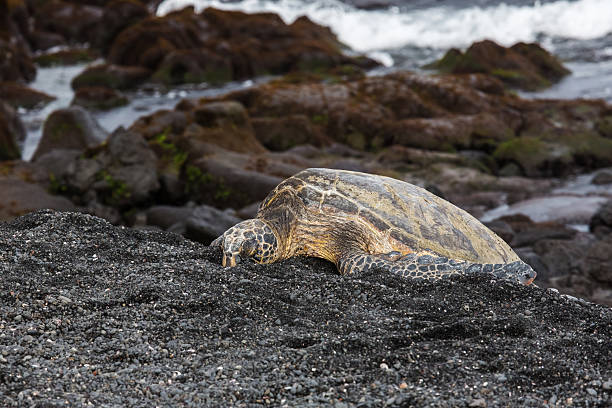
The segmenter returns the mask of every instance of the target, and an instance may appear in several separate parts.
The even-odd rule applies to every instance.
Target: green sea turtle
[[[419,279],[435,279],[456,274],[490,273],[498,277],[530,284],[536,275],[532,268],[520,260],[516,253],[500,238],[470,214],[420,187],[388,177],[349,171],[319,168],[312,168],[300,172],[279,184],[263,201],[255,219],[246,220],[232,227],[210,244],[223,250],[223,266],[234,266],[243,259],[250,258],[259,263],[265,264],[300,255],[323,258],[335,263],[341,274],[358,274],[374,270],[386,271],[403,277]]]

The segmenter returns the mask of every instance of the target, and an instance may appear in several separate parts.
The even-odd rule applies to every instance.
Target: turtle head
[[[278,248],[278,238],[276,234],[268,224],[259,219],[250,219],[237,224],[229,229],[222,235],[213,241],[209,246],[219,246],[223,251],[223,256],[222,265],[232,267],[246,258],[250,258],[259,263],[264,264],[274,262],[280,258]]]

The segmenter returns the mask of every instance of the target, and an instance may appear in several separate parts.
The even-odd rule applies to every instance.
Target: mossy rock
[[[122,90],[134,88],[150,78],[151,72],[147,69],[139,67],[120,66],[103,64],[90,67],[85,70],[73,79],[71,85],[74,90],[84,87],[103,87]]]
[[[424,67],[438,70],[443,73],[454,73],[458,74],[475,73],[483,73],[491,75],[499,79],[511,87],[529,90],[536,90],[548,87],[570,73],[555,57],[536,44],[518,43],[508,49],[488,40],[472,44],[464,53],[456,49],[449,50],[441,59]]]
[[[572,157],[570,148],[564,145],[551,143],[543,141],[537,138],[521,137],[500,143],[493,153],[493,156],[499,164],[500,168],[504,168],[510,163],[515,163],[520,167],[525,175],[530,177],[545,176],[558,176],[562,175],[568,171],[572,162]]]
[[[92,110],[108,110],[127,105],[129,101],[124,95],[114,89],[103,87],[83,87],[76,90],[72,103],[70,104],[80,106]]]
[[[98,56],[94,51],[84,48],[79,49],[64,50],[40,55],[34,58],[35,63],[42,67],[74,65],[94,61]]]
[[[599,119],[596,123],[595,127],[598,132],[604,137],[612,139],[612,115],[608,115]]]

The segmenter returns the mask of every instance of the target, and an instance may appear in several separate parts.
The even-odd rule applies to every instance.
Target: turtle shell
[[[519,260],[515,252],[499,237],[467,212],[422,188],[393,178],[350,171],[320,168],[312,168],[300,172],[279,184],[263,202],[259,212],[260,218],[268,218],[282,210],[293,215],[285,218],[285,223],[294,218],[299,223],[303,218],[325,220],[329,229],[342,231],[348,225],[341,220],[356,220],[367,227],[368,248],[373,248],[373,252],[386,253],[389,249],[405,253],[427,251],[451,258],[482,263],[507,263]],[[309,225],[305,223],[298,233],[309,235]]]

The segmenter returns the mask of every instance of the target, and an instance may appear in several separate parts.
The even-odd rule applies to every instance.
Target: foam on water
[[[314,21],[331,27],[341,40],[357,51],[366,52],[385,50],[408,46],[427,47],[446,49],[452,47],[465,47],[476,41],[490,39],[507,46],[520,41],[535,41],[539,36],[568,38],[582,40],[598,38],[612,32],[612,0],[561,0],[541,4],[536,0],[532,6],[515,6],[502,3],[492,7],[435,7],[402,11],[397,8],[369,11],[358,9],[337,0],[319,0],[315,1],[295,0],[247,0],[228,2],[217,0],[166,0],[159,6],[158,14],[162,15],[192,4],[198,11],[210,6],[225,9],[237,9],[249,12],[270,11],[278,14],[288,23],[305,14]]]

